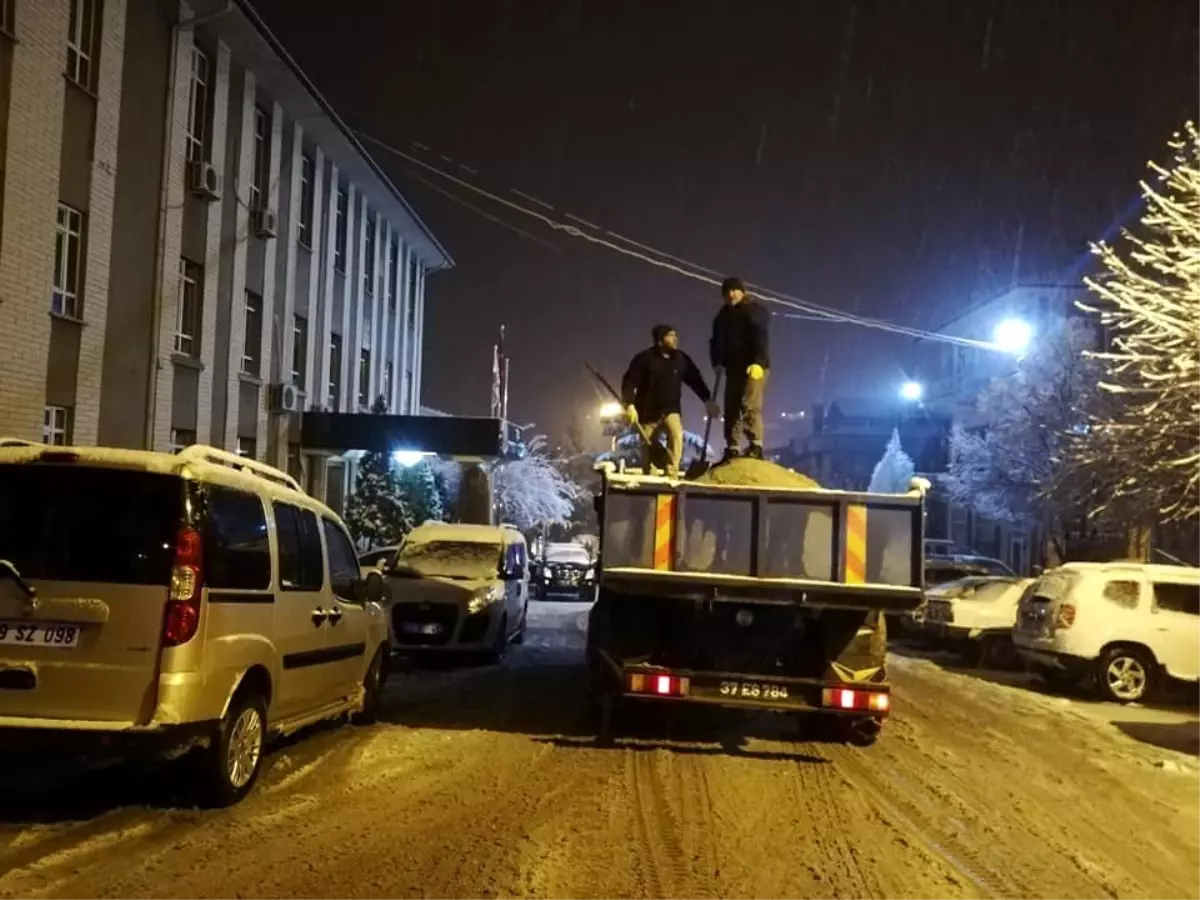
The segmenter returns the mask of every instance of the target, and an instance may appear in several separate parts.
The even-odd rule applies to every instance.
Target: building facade
[[[425,284],[428,275],[451,265],[450,256],[245,2],[134,0],[0,0],[0,435],[43,441],[171,450],[199,441],[291,469],[316,496],[344,494],[345,465],[327,452],[308,452],[300,444],[300,415],[307,410],[364,412],[381,396],[391,412],[417,414],[420,408]]]

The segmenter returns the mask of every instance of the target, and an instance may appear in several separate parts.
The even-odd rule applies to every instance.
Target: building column
[[[268,436],[272,417],[268,410],[267,395],[273,382],[275,343],[273,339],[275,328],[280,326],[277,311],[282,304],[277,302],[279,237],[264,239],[263,256],[263,283],[260,340],[259,386],[255,434],[256,451],[259,459],[286,469],[286,439],[282,459],[270,457],[271,445],[277,443]],[[264,198],[267,208],[275,211],[278,218],[281,210],[281,155],[283,128],[283,108],[274,102],[270,108],[270,132],[268,150],[267,190]],[[290,322],[286,332],[290,337]],[[286,336],[280,345],[291,338]]]
[[[414,301],[416,305],[416,318],[412,338],[415,349],[413,372],[414,386],[412,396],[413,415],[418,414],[421,406],[422,386],[424,318],[425,306],[425,273],[423,264],[418,263],[415,281],[416,285]]]
[[[81,330],[77,375],[73,441],[78,444],[95,445],[98,439],[105,334],[107,327],[107,311],[120,115],[126,8],[124,0],[107,0],[102,7],[101,39],[86,240],[86,257],[83,274],[84,315],[89,326]]]
[[[236,185],[225,185],[226,194],[236,203],[230,298],[230,323],[227,353],[225,427],[224,442],[226,450],[235,451],[237,446],[242,361],[245,339],[245,316],[247,249],[251,227],[250,213],[254,155],[254,117],[256,106],[256,82],[253,73],[246,71],[244,75],[242,105],[240,122],[229,124],[240,129],[239,154],[236,171]],[[264,330],[268,321],[264,315]]]
[[[313,330],[317,336],[315,347],[320,347],[320,358],[315,375],[317,379],[312,396],[323,409],[332,410],[334,401],[329,392],[334,298],[334,253],[336,242],[336,209],[339,174],[337,167],[331,163],[329,169],[329,184],[323,192],[329,210],[321,253],[321,271],[323,275],[319,289],[321,293],[321,322]],[[323,155],[318,150],[318,157],[323,161]]]
[[[399,413],[412,414],[413,410],[409,408],[410,390],[408,372],[411,367],[414,349],[411,330],[408,326],[414,295],[414,286],[410,278],[412,250],[402,245],[400,259],[400,294],[401,300],[399,307],[401,338],[401,348],[400,371],[398,377],[400,384],[400,399],[397,409]]]
[[[207,209],[202,294],[200,350],[202,367],[199,373],[196,419],[197,441],[204,444],[212,443],[214,391],[217,387],[214,381],[214,372],[217,355],[217,329],[222,251],[221,245],[223,214],[223,202],[208,202]],[[224,173],[226,163],[226,145],[228,124],[231,58],[228,46],[220,41],[217,46],[215,74],[212,92],[212,119],[210,145],[210,162],[217,172]],[[233,190],[233,185],[225,185],[223,191]]]
[[[393,365],[392,394],[389,398],[389,406],[392,412],[398,414],[402,412],[402,397],[401,388],[404,377],[402,357],[402,334],[404,321],[403,286],[405,244],[397,233],[396,238],[397,252],[393,263],[398,268],[394,280],[396,294],[394,299],[395,313],[391,323],[392,361]]]
[[[349,230],[349,240],[357,248],[353,265],[348,265],[347,280],[348,317],[350,330],[351,364],[350,388],[347,411],[356,412],[359,407],[359,387],[369,388],[369,381],[367,386],[360,386],[360,357],[365,342],[363,333],[365,297],[366,222],[370,211],[365,195],[359,195],[351,206],[351,226]],[[367,405],[371,402],[368,394]]]

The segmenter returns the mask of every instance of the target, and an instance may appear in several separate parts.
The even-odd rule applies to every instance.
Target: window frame
[[[389,241],[388,250],[387,273],[387,307],[389,315],[395,315],[397,311],[398,298],[399,270],[399,238],[394,236]]]
[[[355,585],[362,580],[361,568],[353,542],[343,526],[329,517],[321,516],[322,539],[325,545],[327,565],[331,590],[339,599],[345,602],[361,605],[361,599],[356,596]],[[353,575],[335,573],[334,545],[341,542],[345,550],[349,551],[349,559],[353,566]],[[349,586],[345,585],[348,578]]]
[[[205,498],[202,531],[204,558],[205,586],[211,590],[235,592],[266,592],[272,589],[274,581],[274,567],[272,559],[269,522],[262,497],[254,492],[221,484],[205,483],[201,488]],[[251,583],[214,583],[214,573],[221,570],[210,555],[217,552],[218,542],[213,510],[221,496],[228,496],[248,505],[254,503],[261,518],[261,548],[254,551],[260,558],[260,564],[265,559],[265,579],[261,584],[256,581]],[[227,553],[230,548],[222,547]]]
[[[305,150],[301,154],[300,179],[300,196],[297,237],[299,244],[307,249],[311,250],[313,245],[312,232],[315,195],[315,158]]]
[[[198,44],[193,41],[189,87],[188,121],[185,131],[186,157],[189,162],[197,163],[206,162],[210,159],[210,142],[209,111],[211,96],[212,57]]]
[[[300,506],[280,501],[274,501],[271,505],[276,527],[278,563],[278,582],[280,591],[299,592],[320,592],[325,586],[325,567],[319,527],[315,513]],[[294,552],[300,581],[285,582],[286,557],[284,544],[285,522],[290,516],[296,543]],[[311,555],[315,548],[315,560]],[[315,547],[311,541],[315,537]]]
[[[348,236],[349,196],[347,188],[339,184],[337,188],[335,203],[335,226],[333,264],[336,272],[345,275]]]
[[[308,331],[308,320],[306,316],[293,313],[292,336],[293,343],[291,365],[291,375],[293,384],[300,390],[304,391],[306,378]]]
[[[375,255],[377,240],[377,233],[376,221],[368,206],[364,202],[363,207],[364,225],[364,264],[363,269],[364,293],[367,298],[373,298],[375,291],[375,282],[376,266]]]
[[[70,446],[72,438],[73,411],[71,407],[46,404],[43,409],[42,443],[51,446]]]
[[[82,321],[83,307],[81,292],[85,254],[84,241],[85,237],[86,213],[59,201],[57,205],[55,232],[55,266],[51,310],[56,314]],[[72,253],[74,270],[72,279]]]
[[[170,452],[176,454],[189,447],[197,443],[197,436],[195,430],[175,428],[171,428],[169,442],[170,440],[169,448]],[[190,440],[184,437],[190,434]]]
[[[253,156],[250,189],[250,208],[257,211],[265,208],[268,197],[268,176],[270,163],[269,154],[270,148],[271,114],[260,105],[254,106],[253,133]]]
[[[385,360],[383,370],[383,382],[381,386],[381,392],[390,407],[393,401],[392,394],[394,383],[394,366],[392,360]]]
[[[368,348],[360,348],[360,352],[358,376],[359,382],[358,387],[357,400],[359,407],[366,407],[370,405],[370,385],[369,381],[370,373],[371,353]]]
[[[99,48],[100,16],[103,0],[70,0],[66,41],[66,61],[64,71],[69,80],[90,93],[94,92],[98,73],[98,52]]]
[[[263,298],[254,291],[246,290],[244,294],[244,329],[241,368],[240,373],[254,377],[261,377],[263,326]]]
[[[342,338],[340,334],[330,333],[330,357],[328,390],[331,405],[335,413],[340,410],[340,391],[342,380]]]
[[[1162,613],[1187,616],[1200,616],[1200,604],[1194,612],[1183,606],[1165,606],[1161,603],[1159,588],[1164,587],[1181,592],[1186,592],[1189,599],[1194,595],[1200,600],[1200,585],[1180,581],[1158,580],[1151,578],[1150,584],[1154,613]]]
[[[179,272],[179,284],[173,344],[174,352],[194,359],[199,356],[202,318],[203,289],[202,284],[203,275],[201,266],[181,256]],[[191,296],[191,308],[189,313],[189,292]]]

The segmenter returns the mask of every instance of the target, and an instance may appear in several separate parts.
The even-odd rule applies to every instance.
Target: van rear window
[[[120,584],[167,585],[173,560],[176,533],[182,518],[183,486],[178,476],[138,471],[69,465],[0,464],[0,558],[10,561],[24,578]]]

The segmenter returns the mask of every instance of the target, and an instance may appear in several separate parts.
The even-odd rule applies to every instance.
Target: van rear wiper
[[[0,559],[0,578],[8,578],[13,581],[28,600],[36,596],[36,589],[22,578],[19,572],[13,564],[7,560]]]

